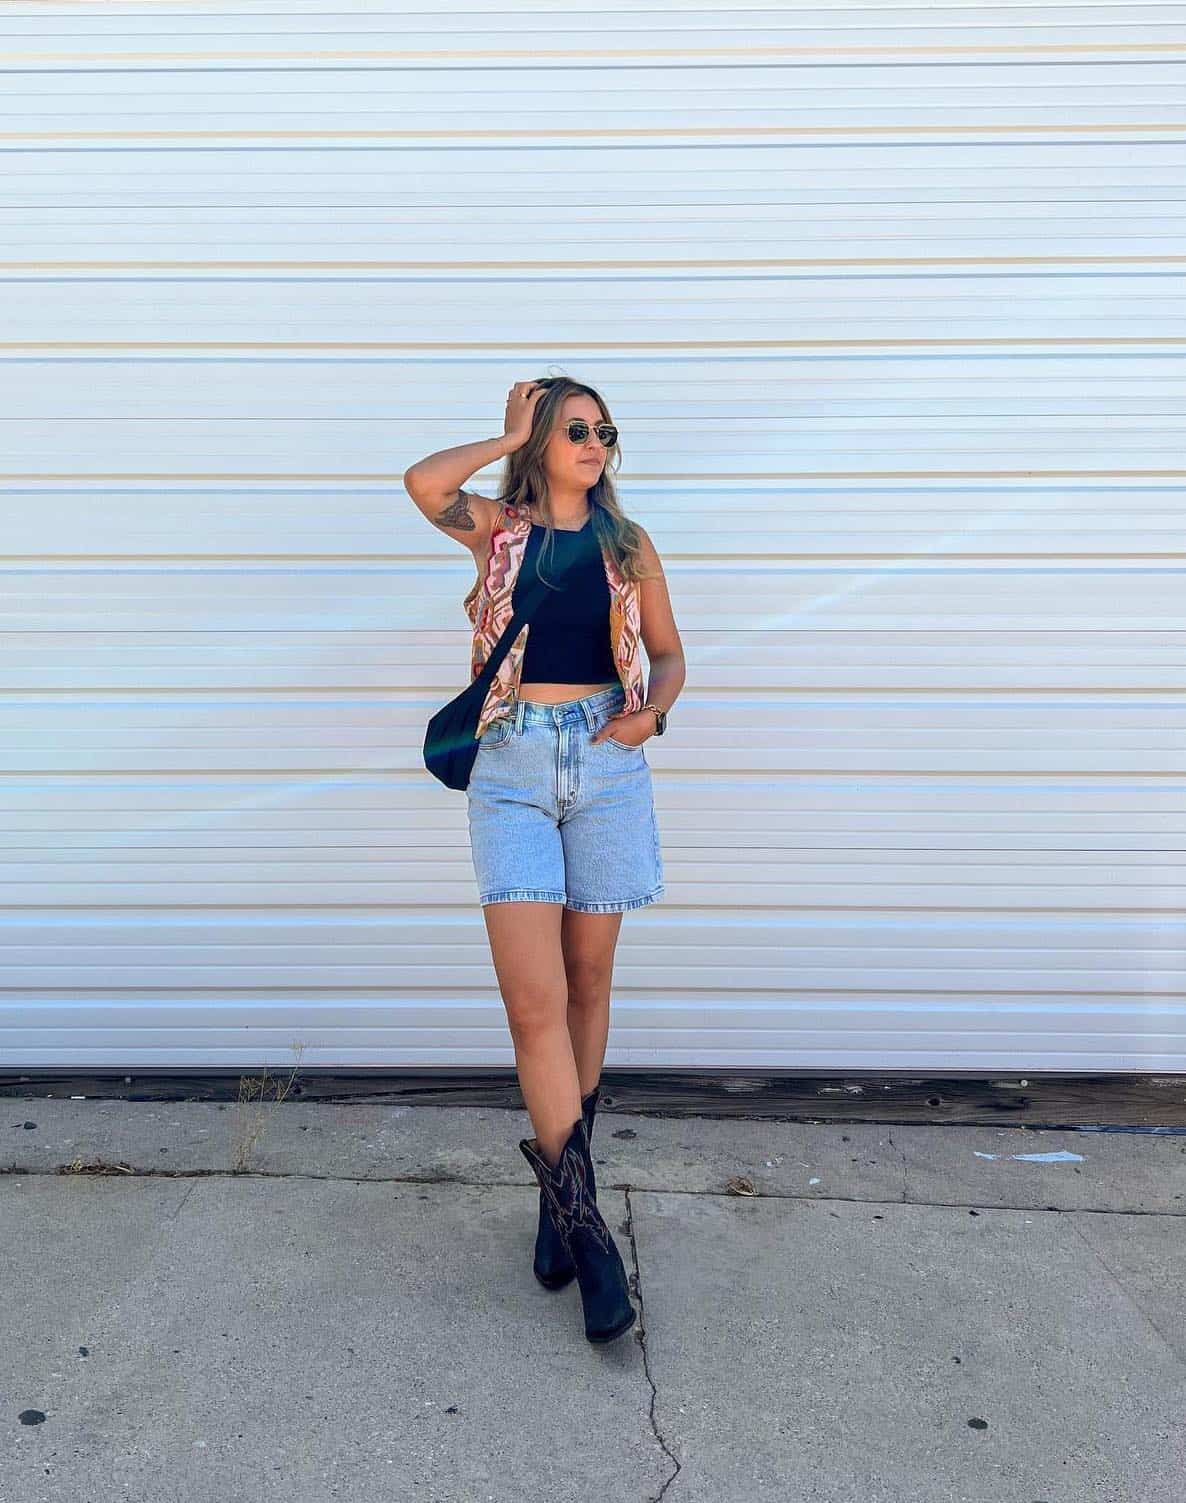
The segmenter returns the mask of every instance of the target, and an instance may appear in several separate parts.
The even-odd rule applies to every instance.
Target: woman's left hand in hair
[[[637,746],[655,733],[655,715],[649,710],[618,714],[610,719],[591,736],[591,744],[595,744],[608,737],[624,745]]]

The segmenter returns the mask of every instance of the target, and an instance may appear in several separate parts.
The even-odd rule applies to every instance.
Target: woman
[[[402,478],[410,496],[432,524],[472,549],[479,574],[464,603],[473,625],[472,674],[479,673],[532,578],[550,586],[530,622],[521,629],[489,689],[478,723],[479,745],[467,792],[471,852],[495,968],[513,1040],[518,1077],[535,1136],[519,1145],[540,1184],[539,1219],[532,1270],[548,1289],[579,1281],[588,1340],[609,1341],[625,1333],[636,1319],[621,1258],[598,1207],[589,1145],[607,1039],[613,959],[623,912],[652,903],[665,891],[645,740],[660,732],[684,681],[684,656],[658,554],[647,532],[622,514],[607,465],[618,452],[616,428],[598,392],[564,376],[514,384],[507,397],[503,435],[441,451],[413,464]],[[509,460],[504,483],[496,500],[462,488],[470,475],[501,457]],[[649,684],[643,691],[639,639],[651,664]]]

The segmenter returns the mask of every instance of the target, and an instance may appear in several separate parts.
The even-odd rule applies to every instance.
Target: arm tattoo
[[[458,492],[457,499],[440,512],[436,520],[439,525],[459,530],[470,531],[476,530],[476,523],[468,508],[468,495],[463,489]]]

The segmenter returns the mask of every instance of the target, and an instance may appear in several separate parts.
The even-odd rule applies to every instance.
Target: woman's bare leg
[[[541,1152],[552,1166],[559,1162],[560,1152],[581,1112],[580,1083],[568,1025],[568,985],[561,942],[561,903],[528,901],[489,904],[482,906],[494,964],[514,1046],[520,1088]]]
[[[561,940],[567,984],[567,1023],[578,1074],[580,1096],[586,1096],[599,1081],[604,1060],[610,1023],[610,1002],[615,950],[623,917],[623,913],[591,914],[565,909],[562,917]]]

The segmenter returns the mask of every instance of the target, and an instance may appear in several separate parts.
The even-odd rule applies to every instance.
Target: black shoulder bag
[[[490,685],[516,636],[538,608],[549,585],[539,578],[538,571],[530,580],[521,605],[514,613],[480,672],[462,692],[436,712],[429,721],[423,745],[424,762],[428,770],[448,788],[460,790],[467,788],[479,745],[476,733],[481,711]],[[528,566],[526,552],[521,567]]]

